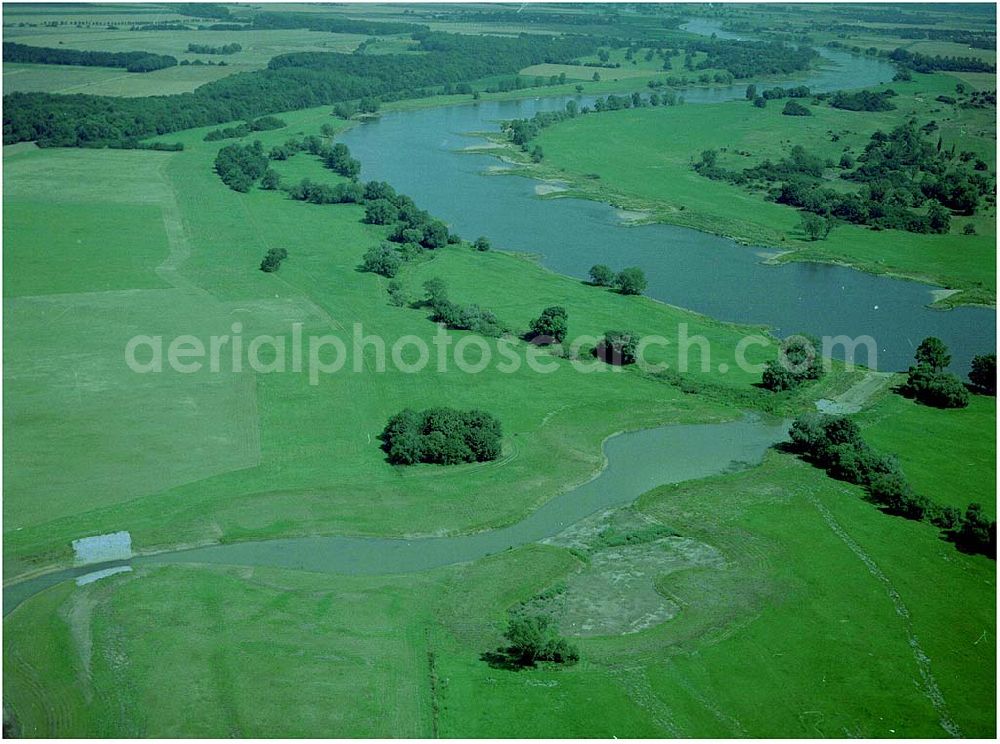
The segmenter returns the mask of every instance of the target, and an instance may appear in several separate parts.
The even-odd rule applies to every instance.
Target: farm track
[[[883,584],[897,614],[900,617],[923,684],[923,692],[938,714],[940,727],[953,738],[961,738],[962,734],[960,728],[951,717],[944,697],[931,670],[931,660],[920,645],[912,626],[912,619],[909,611],[891,580],[864,550],[843,528],[828,509],[814,496],[810,494],[808,498],[831,529],[866,567],[871,575]]]

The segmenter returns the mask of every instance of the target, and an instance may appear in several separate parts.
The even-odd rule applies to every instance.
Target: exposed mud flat
[[[679,606],[658,592],[654,583],[659,576],[694,567],[721,568],[726,564],[722,554],[713,547],[692,539],[671,534],[669,529],[629,507],[618,510],[608,510],[580,522],[545,543],[587,552],[590,560],[586,566],[568,579],[564,588],[546,601],[548,611],[557,618],[563,633],[574,636],[624,635],[638,632],[669,620],[680,611]]]

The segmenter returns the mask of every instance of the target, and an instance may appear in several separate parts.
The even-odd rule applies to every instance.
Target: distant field
[[[876,128],[890,129],[912,114],[920,121],[936,120],[942,138],[995,163],[994,110],[959,109],[935,102],[936,95],[954,91],[955,78],[946,75],[920,76],[913,83],[894,83],[898,110],[885,113],[855,113],[815,105],[812,117],[782,117],[780,102],[760,110],[743,102],[630,110],[579,117],[544,130],[537,141],[546,153],[541,171],[554,177],[578,176],[573,183],[584,191],[632,208],[650,209],[661,219],[747,240],[755,244],[794,249],[797,257],[847,260],[865,268],[923,276],[956,287],[995,289],[995,208],[984,204],[973,218],[954,217],[948,237],[886,231],[878,232],[850,225],[837,226],[826,241],[806,242],[801,232],[799,212],[732,185],[701,177],[690,167],[704,149],[720,149],[720,164],[732,168],[750,166],[766,158],[782,158],[794,143],[835,161],[845,149],[859,154]],[[966,221],[974,222],[978,235],[959,234]]]
[[[225,77],[239,71],[239,66],[177,66],[148,73],[129,73],[121,69],[75,66],[20,64],[5,64],[3,70],[3,90],[4,94],[16,91],[37,91],[64,94],[87,94],[107,96],[139,97],[153,95],[170,95],[192,91],[205,83]]]

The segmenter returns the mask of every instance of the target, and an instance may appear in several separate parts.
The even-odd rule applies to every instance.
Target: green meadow
[[[537,140],[546,157],[534,171],[546,176],[569,180],[572,194],[599,199],[627,208],[649,212],[651,219],[679,224],[788,252],[780,259],[844,262],[868,271],[920,278],[964,291],[971,302],[992,301],[995,295],[996,206],[983,205],[972,218],[953,218],[951,232],[944,236],[873,230],[853,225],[837,225],[825,241],[808,241],[802,230],[799,210],[768,201],[764,195],[700,176],[691,167],[705,149],[718,149],[720,165],[727,168],[747,168],[764,160],[784,157],[792,145],[801,144],[811,153],[837,161],[846,148],[857,156],[877,128],[886,131],[912,116],[920,123],[936,120],[943,142],[955,142],[995,165],[995,111],[946,106],[934,100],[937,95],[953,92],[956,78],[941,74],[916,76],[912,83],[894,83],[896,111],[881,113],[841,111],[824,105],[811,107],[812,117],[781,116],[781,101],[760,109],[742,101],[608,112],[572,119],[543,130]],[[961,234],[968,222],[975,226],[976,235]]]

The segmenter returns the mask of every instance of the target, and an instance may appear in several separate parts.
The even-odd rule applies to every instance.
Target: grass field
[[[742,102],[620,111],[576,118],[544,130],[538,139],[546,158],[537,170],[547,176],[572,180],[575,193],[607,200],[627,208],[652,211],[653,218],[722,234],[752,243],[794,251],[782,259],[843,261],[867,270],[925,278],[950,287],[971,291],[969,296],[991,300],[995,295],[995,208],[984,204],[973,218],[954,218],[950,235],[936,236],[888,231],[879,232],[842,224],[824,241],[810,242],[802,235],[798,210],[771,202],[735,186],[701,177],[690,167],[704,149],[719,149],[723,167],[747,167],[767,158],[781,158],[793,144],[802,144],[811,152],[837,160],[844,148],[859,153],[874,130],[892,128],[906,116],[937,121],[944,141],[957,141],[961,149],[971,150],[994,163],[993,111],[956,109],[933,101],[937,94],[953,90],[955,79],[944,75],[920,76],[913,83],[895,83],[897,112],[858,113],[817,106],[810,117],[782,117],[779,104],[759,109]],[[961,229],[971,220],[978,235],[961,235]],[[712,127],[701,126],[707,117],[714,123]],[[838,142],[831,142],[831,133],[838,134]]]
[[[9,617],[5,637],[5,705],[24,721],[23,735],[121,735],[344,736],[633,736],[803,736],[942,737],[942,718],[968,736],[989,736],[995,726],[994,632],[995,574],[992,561],[958,553],[928,526],[884,516],[861,499],[861,492],[785,455],[773,455],[757,470],[653,491],[640,499],[639,510],[695,540],[709,540],[726,558],[722,565],[649,578],[663,596],[683,608],[677,618],[635,635],[578,639],[584,661],[571,668],[516,671],[491,668],[477,657],[498,644],[504,609],[576,574],[584,565],[564,549],[536,546],[425,574],[371,578],[223,567],[170,567],[141,570],[78,589],[63,584],[31,600]],[[937,708],[929,699],[933,689],[941,694]]]
[[[305,334],[335,333],[351,344],[353,322],[391,342],[408,333],[430,340],[435,328],[423,311],[389,306],[382,279],[355,270],[362,254],[385,230],[361,224],[361,207],[301,205],[275,192],[232,193],[212,171],[211,162],[221,143],[203,143],[200,129],[184,135],[183,153],[18,150],[7,157],[8,198],[15,201],[6,227],[14,256],[66,266],[68,270],[26,272],[7,284],[8,347],[17,363],[7,369],[7,423],[22,433],[10,449],[5,506],[8,569],[67,555],[68,542],[81,534],[128,528],[141,549],[184,543],[321,532],[405,534],[466,530],[511,522],[570,484],[584,480],[600,463],[598,442],[615,431],[669,421],[718,420],[736,413],[635,373],[578,375],[564,359],[554,374],[484,372],[470,386],[463,376],[433,373],[340,374],[311,387],[306,375],[191,374],[135,375],[122,362],[121,350],[134,334],[226,334],[234,321],[242,322],[246,339],[260,333],[289,334],[292,321],[303,322]],[[477,301],[518,329],[553,301],[569,308],[571,335],[622,327],[668,335],[682,319],[723,349],[733,349],[743,331],[642,298],[623,298],[550,273],[524,258],[452,247],[413,267],[401,278],[414,298],[425,279],[440,275],[458,301]],[[500,465],[413,469],[404,475],[386,465],[375,438],[389,416],[403,406],[445,404],[492,409],[505,424],[507,455]],[[83,201],[97,218],[77,221],[65,240],[15,239],[17,226],[60,224],[77,215]],[[324,110],[286,115],[289,127],[261,135],[267,143],[315,130],[330,118]],[[286,246],[292,256],[277,276],[257,271],[260,259],[271,246]],[[302,154],[286,164],[289,178],[325,176],[318,164]],[[212,447],[181,456],[190,441],[190,425],[230,455],[222,458]],[[717,380],[735,390],[749,386],[754,376],[736,371]],[[68,268],[86,261],[88,245],[111,256],[74,272]],[[359,477],[367,484],[365,500],[345,485]],[[116,425],[95,430],[98,409]],[[53,437],[49,421],[58,413],[64,423]],[[119,242],[99,243],[117,231]],[[137,468],[136,452],[148,453]]]

